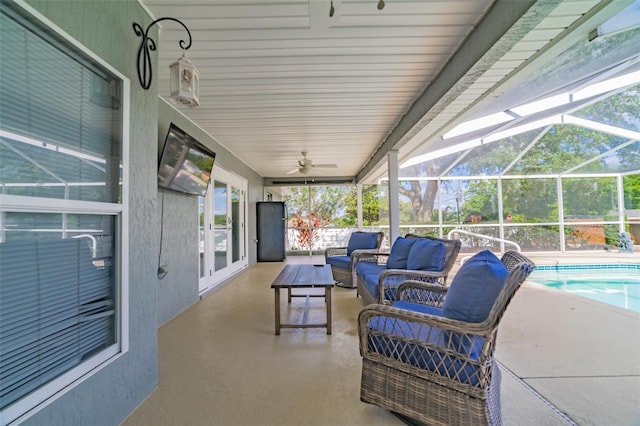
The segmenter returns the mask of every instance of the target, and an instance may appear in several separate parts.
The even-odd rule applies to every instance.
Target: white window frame
[[[121,73],[22,0],[14,2],[23,9],[26,14],[30,15],[57,34],[67,43],[76,48],[121,81],[122,87],[122,103],[121,107],[122,119],[122,182],[121,203],[108,203],[7,195],[0,194],[0,204],[3,210],[15,212],[50,213],[67,213],[105,215],[115,216],[116,244],[114,255],[116,259],[115,277],[116,305],[116,328],[115,343],[79,365],[64,373],[2,410],[0,416],[1,424],[25,420],[129,351],[129,264],[128,260],[129,244],[129,203],[130,89],[130,80]]]

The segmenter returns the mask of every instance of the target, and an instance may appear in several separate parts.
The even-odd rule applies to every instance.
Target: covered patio
[[[503,253],[505,240],[515,241],[538,265],[592,261],[639,264],[640,196],[640,0],[387,0],[322,0],[269,0],[237,3],[229,0],[73,0],[67,1],[17,0],[0,2],[2,70],[0,107],[0,208],[2,359],[12,356],[11,382],[3,380],[0,424],[127,425],[332,425],[402,424],[392,413],[359,402],[360,358],[355,320],[363,305],[353,291],[335,288],[333,336],[318,330],[288,330],[274,336],[272,281],[286,263],[323,263],[317,256],[327,246],[344,245],[353,230],[383,230],[386,248],[399,236],[410,232],[445,237],[457,229],[463,242],[461,258],[485,248]],[[640,314],[541,287],[530,279],[508,309],[499,333],[497,358],[503,367],[503,419],[505,424],[638,424],[640,420]],[[265,201],[282,201],[305,220],[318,212],[313,194],[338,188],[340,202],[315,225],[289,227],[289,257],[283,262],[263,263],[258,260],[257,205]],[[187,193],[164,188],[159,180],[159,163],[174,125],[216,157],[205,192]],[[187,53],[201,71],[200,108],[185,108],[170,101],[168,64],[185,51],[180,42],[191,29],[195,46]],[[290,244],[299,230],[318,232],[312,244],[295,248]],[[622,233],[630,233],[636,252],[619,253]],[[85,282],[103,286],[82,300],[78,296]],[[306,190],[306,204],[293,202],[292,187]],[[364,216],[368,196],[378,201],[372,219]],[[155,80],[141,76],[141,63],[158,71]],[[78,328],[91,325],[81,352]],[[282,314],[296,319],[301,314],[296,304]],[[148,24],[152,40],[138,30]],[[488,241],[459,231],[491,236]],[[100,280],[81,272],[100,272]]]
[[[269,284],[285,263],[259,263],[240,274],[228,284],[159,328],[159,377],[157,390],[126,419],[123,426],[216,424],[225,425],[383,425],[404,424],[401,420],[385,410],[359,401],[361,359],[358,352],[357,316],[363,304],[353,291],[337,288],[334,294],[333,335],[327,336],[324,330],[284,330],[279,337],[273,333],[273,296]],[[500,328],[496,353],[502,369],[502,411],[504,425],[632,425],[640,422],[640,314],[525,282],[508,308]],[[609,253],[604,256],[609,263],[639,263],[637,256]],[[538,264],[554,264],[559,256],[527,253]],[[563,263],[585,263],[584,255],[566,255],[561,258]],[[294,304],[288,313],[294,320],[301,310]],[[291,258],[287,262],[305,262],[309,259]],[[324,310],[315,312],[321,317]]]

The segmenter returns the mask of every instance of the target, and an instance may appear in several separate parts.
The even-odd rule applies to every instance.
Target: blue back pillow
[[[398,237],[394,242],[388,257],[386,265],[387,269],[407,269],[407,262],[410,250],[413,245],[417,240],[416,238],[412,238]]]
[[[495,301],[505,282],[508,272],[503,263],[488,249],[478,253],[465,262],[456,274],[447,292],[443,306],[443,315],[448,318],[474,323],[478,323],[486,320]]]
[[[354,250],[363,249],[373,249],[377,248],[378,244],[377,245],[378,233],[356,231],[351,234],[348,244],[347,251],[347,256],[350,256]]]
[[[411,247],[408,255],[407,264],[407,270],[441,271],[444,267],[446,250],[444,243],[426,238],[420,238]]]

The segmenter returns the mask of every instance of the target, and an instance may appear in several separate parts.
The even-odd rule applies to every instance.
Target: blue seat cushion
[[[457,272],[448,290],[443,306],[444,317],[474,323],[478,323],[486,320],[505,282],[508,272],[503,263],[488,249],[478,253],[465,262]]]
[[[356,274],[362,279],[370,294],[377,299],[379,295],[379,280],[382,273],[386,270],[386,266],[382,265],[364,262],[358,262],[356,265]],[[384,284],[386,285],[384,298],[388,300],[394,300],[398,286],[408,278],[402,275],[398,275],[396,276],[391,276],[386,278]]]
[[[366,262],[357,262],[356,265],[356,272],[358,276],[362,279],[370,293],[374,298],[378,299],[378,284],[381,273],[387,268],[383,265]]]
[[[446,248],[443,242],[433,240],[424,238],[420,238],[411,247],[408,254],[407,263],[407,269],[412,270],[437,271],[442,271],[445,263]]]
[[[347,256],[350,256],[354,250],[365,249],[374,249],[378,247],[378,233],[367,232],[357,231],[351,234],[348,244],[347,251]]]
[[[407,261],[409,254],[410,250],[413,245],[417,240],[416,238],[412,238],[398,237],[393,244],[387,260],[386,267],[389,269],[407,269]]]
[[[348,270],[350,267],[350,256],[344,255],[337,255],[335,256],[329,256],[326,260],[327,263],[335,267]]]
[[[368,321],[368,328],[385,334],[371,333],[367,342],[368,350],[382,354],[388,357],[438,374],[449,378],[456,379],[463,383],[474,385],[479,384],[479,367],[446,352],[446,348],[450,345],[448,334],[440,329],[395,318],[380,316],[375,316]],[[469,347],[470,351],[466,355],[473,360],[478,360],[483,339],[477,339],[476,344]],[[405,341],[399,342],[395,337],[408,338],[414,341],[425,342],[434,346],[427,348]]]

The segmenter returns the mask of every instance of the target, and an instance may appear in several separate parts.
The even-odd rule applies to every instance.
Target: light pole
[[[462,200],[463,192],[461,188],[458,188],[456,191],[455,195],[457,211],[457,222],[459,226],[461,224],[460,217],[460,201]]]

